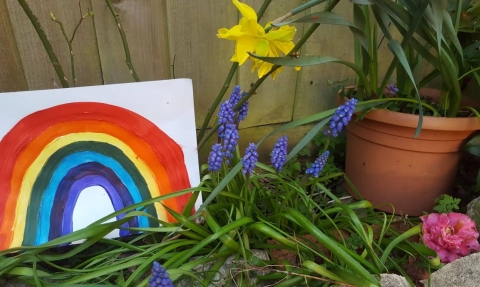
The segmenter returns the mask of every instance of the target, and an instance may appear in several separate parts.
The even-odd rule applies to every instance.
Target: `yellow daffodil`
[[[258,76],[261,77],[268,73],[274,65],[252,57],[247,53],[250,52],[260,56],[273,57],[279,57],[282,52],[285,56],[291,51],[294,46],[292,40],[296,31],[295,27],[287,25],[271,30],[265,34],[265,29],[270,26],[270,22],[264,27],[258,24],[257,20],[257,16],[254,10],[249,6],[236,0],[232,0],[233,4],[237,7],[242,16],[239,23],[230,29],[223,28],[218,31],[217,37],[234,41],[236,42],[234,54],[230,61],[237,62],[241,65],[249,58],[253,61],[252,72],[258,68]],[[278,68],[272,75],[273,79],[280,72],[282,68]]]

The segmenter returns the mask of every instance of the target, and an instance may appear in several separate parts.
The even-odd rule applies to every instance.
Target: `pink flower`
[[[452,212],[448,214],[442,214],[434,213],[421,217],[423,224],[422,228],[423,240],[426,245],[427,246],[437,252],[442,262],[448,263],[467,255],[474,251],[480,251],[480,246],[478,240],[479,234],[476,228],[475,223],[471,218],[464,214]]]

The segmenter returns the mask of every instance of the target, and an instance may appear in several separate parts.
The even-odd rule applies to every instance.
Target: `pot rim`
[[[471,131],[480,130],[480,121],[477,117],[461,118],[436,117],[430,116],[423,116],[422,129],[452,131]],[[376,121],[394,125],[407,127],[416,128],[419,120],[419,116],[415,115],[397,112],[384,109],[372,110],[366,114],[365,118]]]
[[[423,117],[422,129],[449,131],[471,131],[480,130],[480,119],[476,117],[459,118],[424,116]],[[420,117],[417,115],[410,114],[392,111],[385,109],[375,109],[368,112],[364,118],[384,123],[411,128],[416,128]],[[439,90],[428,88],[419,89],[430,92]],[[344,89],[350,89],[355,88],[355,86],[349,86]],[[354,113],[358,116],[361,113]]]

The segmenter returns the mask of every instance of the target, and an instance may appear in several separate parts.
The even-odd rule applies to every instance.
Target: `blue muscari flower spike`
[[[233,153],[237,144],[239,138],[239,134],[235,124],[226,124],[226,129],[225,127],[223,142],[222,149],[224,157],[227,158],[226,163],[229,164],[229,162],[228,158],[233,158]]]
[[[246,117],[248,113],[249,104],[248,101],[246,101],[240,106],[238,112],[239,112],[238,117],[238,122],[243,121]],[[244,96],[248,93],[244,92],[243,92],[241,96],[241,98],[246,97]]]
[[[154,261],[152,269],[152,273],[148,281],[148,287],[174,287],[172,280],[169,277],[169,275],[164,267],[161,266],[158,262]]]
[[[287,136],[283,136],[281,137],[280,137],[275,145],[271,154],[271,162],[274,168],[278,171],[281,172],[286,161],[287,151],[287,146],[288,140]]]
[[[253,171],[254,168],[258,160],[259,155],[257,151],[257,147],[254,143],[250,143],[246,150],[244,158],[242,160],[243,168],[242,173],[245,174],[252,175]]]
[[[235,119],[235,113],[233,109],[233,106],[229,100],[227,100],[221,104],[218,114],[219,119],[218,122],[219,126],[218,133],[220,138],[223,138],[227,124],[233,124]]]
[[[351,119],[358,101],[358,100],[353,98],[341,106],[337,108],[335,112],[330,121],[329,130],[325,130],[325,135],[332,134],[335,138],[342,131],[343,127],[347,125]]]
[[[315,177],[318,177],[320,173],[325,166],[327,162],[329,156],[329,152],[327,149],[321,156],[317,158],[310,168],[307,169],[305,173],[307,174],[311,174]]]
[[[218,132],[220,138],[223,139],[227,124],[237,124],[246,118],[248,111],[248,102],[243,103],[238,110],[238,115],[236,121],[235,119],[237,112],[233,109],[236,104],[246,95],[246,91],[241,94],[240,95],[241,89],[237,84],[231,93],[230,98],[221,104],[218,114],[219,119],[218,122],[219,125]]]
[[[237,84],[234,88],[230,97],[229,100],[234,107],[240,100],[243,95],[244,94],[240,95],[241,88]]]
[[[214,144],[208,158],[208,170],[211,171],[219,171],[221,167],[224,156],[224,154],[222,151],[222,147],[220,143],[216,143],[218,144]]]
[[[399,89],[394,85],[396,84],[391,84],[387,86],[387,88],[390,92],[390,93],[394,95],[399,92]]]

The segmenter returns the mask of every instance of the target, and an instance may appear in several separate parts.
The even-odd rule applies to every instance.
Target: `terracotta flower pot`
[[[423,211],[430,212],[435,205],[434,199],[443,194],[449,194],[452,190],[459,165],[461,145],[473,132],[480,129],[480,121],[476,118],[449,118],[424,116],[422,130],[417,138],[413,138],[418,122],[418,116],[385,110],[375,110],[368,113],[365,118],[356,122],[356,114],[352,119],[347,128],[346,174],[363,198],[368,200],[380,210],[415,216],[421,215]],[[422,93],[440,93],[434,90],[423,90]],[[358,197],[348,186],[348,191],[352,196]]]

